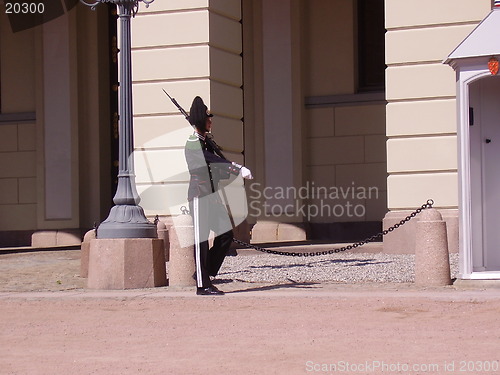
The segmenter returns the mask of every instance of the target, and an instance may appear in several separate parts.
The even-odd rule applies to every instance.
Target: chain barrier
[[[420,212],[433,206],[434,202],[431,198],[427,202],[407,216],[407,217],[389,228],[364,240],[348,245],[339,248],[315,252],[308,252],[304,253],[279,251],[267,249],[256,245],[250,244],[240,240],[233,238],[233,242],[252,249],[269,254],[286,256],[297,257],[302,257],[323,256],[354,249],[368,243],[373,242],[379,238],[381,238],[391,232],[403,225],[419,214]]]

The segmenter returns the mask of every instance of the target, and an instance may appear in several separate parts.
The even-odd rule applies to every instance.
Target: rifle
[[[172,102],[179,110],[185,117],[185,118],[189,123],[189,116],[187,112],[182,108],[176,100],[176,99],[172,97],[167,93],[165,89],[162,89],[163,91],[168,97]]]
[[[207,143],[209,143],[212,148],[217,155],[222,158],[226,160],[228,160],[223,154],[221,150],[220,146],[218,146],[216,142],[215,142],[211,133],[207,133],[206,136]],[[163,91],[178,109],[185,118],[190,124],[190,125],[194,127],[190,122],[189,119],[189,115],[176,100],[176,99],[172,97],[167,93],[165,89],[162,88]]]

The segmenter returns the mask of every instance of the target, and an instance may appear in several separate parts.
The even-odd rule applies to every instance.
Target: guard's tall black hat
[[[206,131],[205,127],[206,125],[206,118],[214,116],[208,112],[208,108],[204,103],[201,97],[196,96],[193,100],[190,110],[189,116],[189,120],[191,124],[200,130]]]

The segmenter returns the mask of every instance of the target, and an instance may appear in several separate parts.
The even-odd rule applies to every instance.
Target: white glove
[[[253,177],[251,171],[247,168],[243,166],[240,171],[241,171],[241,174],[244,179],[253,179]]]

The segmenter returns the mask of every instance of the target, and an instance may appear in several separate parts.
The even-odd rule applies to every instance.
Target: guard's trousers
[[[189,202],[190,212],[193,218],[194,236],[194,243],[197,287],[204,288],[211,286],[210,276],[216,276],[232,243],[233,235],[230,222],[227,211],[220,201],[213,196],[208,197],[195,197]],[[208,238],[211,230],[215,235],[213,245],[210,249]]]

